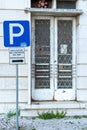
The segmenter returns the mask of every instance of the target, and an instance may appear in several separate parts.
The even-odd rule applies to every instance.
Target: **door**
[[[71,18],[64,18],[46,17],[42,16],[44,17],[33,17],[32,20],[32,100],[41,100],[39,101],[46,100],[74,100],[75,98],[75,78],[73,75],[75,64],[75,40],[75,20],[74,20]]]
[[[75,73],[76,69],[75,64],[75,38],[76,40],[75,31],[75,20],[74,20],[71,18],[66,18],[68,19],[64,18],[60,19],[56,18],[55,22],[55,26],[56,30],[55,29],[56,34],[55,37],[57,38],[55,44],[55,100],[74,100],[75,98]]]

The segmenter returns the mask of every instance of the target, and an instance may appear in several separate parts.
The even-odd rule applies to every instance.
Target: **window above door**
[[[52,0],[31,0],[31,8],[52,8]]]
[[[57,5],[56,5],[58,9],[76,9],[76,0],[57,0],[57,4],[56,2]]]
[[[55,5],[55,8],[59,8],[62,9],[60,8],[67,9],[75,9],[76,8],[76,4],[77,0],[32,0],[31,3],[31,8],[53,8]]]
[[[33,16],[35,15],[39,15],[37,16],[41,15],[42,17],[42,15],[49,16],[47,15],[52,16],[57,16],[62,17],[60,16],[64,17],[62,16],[67,17],[76,17],[78,15],[82,14],[82,10],[78,9],[77,10],[76,3],[77,5],[77,0],[31,0],[31,7],[29,8],[25,8],[25,11],[26,13],[31,12]]]

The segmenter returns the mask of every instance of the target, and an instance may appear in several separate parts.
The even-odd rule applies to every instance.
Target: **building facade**
[[[87,10],[86,8],[87,0],[28,0],[17,0],[13,1],[9,0],[8,1],[4,0],[0,0],[0,60],[0,112],[6,112],[10,110],[15,108],[16,96],[15,97],[16,83],[16,65],[9,65],[9,48],[4,47],[3,22],[6,20],[26,20],[30,21],[31,43],[30,47],[25,47],[25,65],[18,65],[19,75],[19,105],[22,110],[22,115],[28,115],[27,110],[32,111],[31,115],[33,115],[33,110],[41,110],[58,109],[75,109],[77,114],[77,109],[81,109],[80,114],[83,109],[84,114],[87,114],[86,106],[87,102],[87,61],[86,57],[87,53],[87,37],[86,33],[87,25]],[[73,114],[72,110],[69,114]]]

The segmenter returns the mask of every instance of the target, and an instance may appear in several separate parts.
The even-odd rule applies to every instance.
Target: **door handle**
[[[62,93],[65,93],[67,91],[63,90]]]
[[[56,60],[53,62],[56,63]]]

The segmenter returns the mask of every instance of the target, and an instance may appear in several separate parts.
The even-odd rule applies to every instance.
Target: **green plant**
[[[34,127],[32,130],[36,130]]]
[[[72,117],[76,119],[81,118],[81,116],[76,115]]]
[[[57,119],[58,118],[64,118],[66,116],[66,112],[63,111],[59,112],[57,111],[55,115]]]
[[[82,130],[87,130],[84,128],[82,128]]]
[[[51,119],[55,118],[59,119],[65,117],[66,113],[67,112],[61,111],[63,112],[58,112],[58,111],[55,113],[52,112],[54,111],[49,112],[48,110],[48,112],[40,114],[38,112],[38,118],[45,119]]]
[[[7,114],[7,117],[10,118],[16,115],[16,112],[9,111]]]
[[[86,118],[87,118],[87,115],[85,115],[81,117]]]
[[[76,115],[72,117],[76,119],[81,118],[87,118],[87,115],[80,116]]]
[[[9,119],[14,116],[16,115],[16,111],[14,111],[10,110],[7,114],[7,116]],[[20,115],[20,109],[18,112],[18,115]]]

